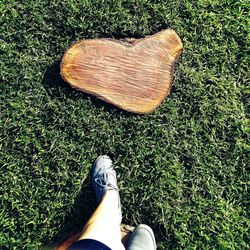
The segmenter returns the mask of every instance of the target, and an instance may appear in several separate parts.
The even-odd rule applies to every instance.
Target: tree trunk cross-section
[[[72,45],[66,52],[63,57],[60,68],[63,79],[69,83],[72,87],[95,96],[122,109],[132,112],[142,114],[151,112],[159,106],[169,93],[172,85],[174,66],[183,49],[181,40],[174,30],[168,29],[142,39],[132,39],[125,41],[120,41],[112,39],[91,39],[83,40]]]

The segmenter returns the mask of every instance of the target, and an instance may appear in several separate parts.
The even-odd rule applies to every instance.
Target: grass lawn
[[[195,1],[181,0],[170,1],[162,0],[61,0],[28,0],[24,1],[2,0],[0,4],[0,249],[39,249],[43,246],[52,245],[75,228],[79,230],[96,206],[90,184],[89,173],[91,163],[100,154],[108,154],[113,158],[118,170],[123,208],[123,222],[132,225],[143,223],[149,224],[155,231],[158,249],[250,249],[249,190],[249,139],[249,107],[247,77],[249,38],[249,4],[247,0],[199,0]],[[175,29],[182,39],[185,49],[176,67],[173,90],[170,95],[156,111],[148,115],[135,115],[110,106],[90,96],[72,89],[62,81],[59,75],[59,65],[62,55],[72,42],[85,38],[110,37],[115,38],[142,37],[169,27]]]

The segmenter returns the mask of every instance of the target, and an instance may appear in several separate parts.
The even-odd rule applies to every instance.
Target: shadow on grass
[[[94,196],[89,176],[82,182],[82,187],[72,206],[68,208],[68,212],[64,218],[62,219],[62,223],[63,227],[59,229],[57,234],[52,238],[44,239],[43,244],[45,247],[50,249],[61,244],[70,237],[81,232],[84,226],[96,208],[97,205]],[[48,242],[50,242],[49,244],[48,246]]]
[[[43,244],[45,247],[50,249],[63,242],[71,236],[76,234],[80,232],[90,216],[94,211],[97,205],[95,200],[93,191],[90,182],[90,177],[87,177],[83,183],[82,182],[82,187],[74,202],[74,204],[67,208],[67,214],[62,218],[60,218],[60,225],[63,225],[62,228],[58,228],[58,233],[52,238],[49,236],[43,240]],[[49,66],[45,72],[42,83],[46,91],[49,96],[49,101],[56,103],[56,107],[61,107],[58,103],[62,105],[66,105],[65,102],[68,98],[74,102],[80,99],[87,101],[88,99],[94,107],[92,108],[99,110],[100,108],[100,112],[107,112],[112,115],[119,115],[128,113],[118,109],[113,106],[98,99],[88,94],[75,90],[61,78],[60,73],[60,61],[56,61],[51,65]],[[44,108],[44,113],[42,117],[43,123],[47,126],[54,124],[53,115],[54,107],[52,103],[51,107]]]

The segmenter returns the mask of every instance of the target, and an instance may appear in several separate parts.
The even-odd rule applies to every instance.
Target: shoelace
[[[99,176],[99,178],[95,178],[95,183],[96,183],[100,186],[104,188],[106,187],[107,189],[107,187],[111,189],[114,189],[118,191],[118,188],[116,187],[112,184],[108,182],[107,183],[108,177],[108,175],[112,175],[115,180],[115,177],[116,179],[115,174],[111,173],[108,174],[107,172],[104,172],[102,178],[103,176],[102,180]]]

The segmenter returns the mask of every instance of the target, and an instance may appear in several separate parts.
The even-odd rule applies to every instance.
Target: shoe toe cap
[[[128,246],[127,250],[140,250],[144,249],[151,250],[155,250],[156,248],[155,240],[154,235],[152,230],[149,226],[142,224],[140,224],[135,230],[133,234],[131,235],[131,239],[129,239]]]
[[[112,161],[109,156],[105,155],[102,155],[98,157],[95,162],[93,166],[93,170],[95,170],[95,172],[99,170],[100,169],[104,168],[108,168],[108,167],[112,166]]]

